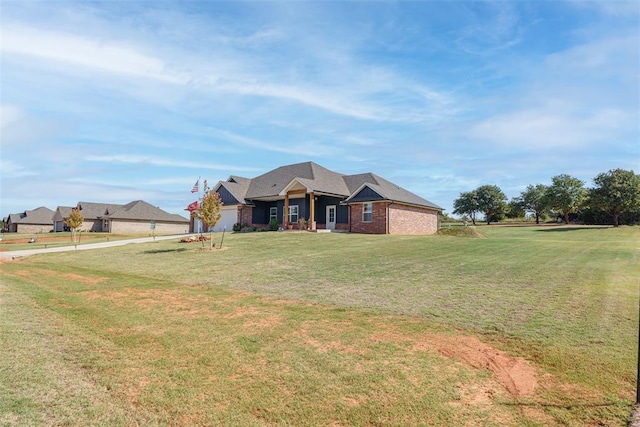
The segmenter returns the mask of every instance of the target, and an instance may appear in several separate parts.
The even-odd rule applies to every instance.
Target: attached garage
[[[217,232],[225,230],[229,232],[233,230],[233,225],[238,222],[237,215],[238,210],[236,206],[223,206],[221,210],[221,218],[215,226],[213,230]]]

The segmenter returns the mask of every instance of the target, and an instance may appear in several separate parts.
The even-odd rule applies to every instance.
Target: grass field
[[[44,249],[57,247],[98,243],[127,239],[135,237],[149,237],[151,234],[126,235],[120,234],[93,232],[85,232],[76,234],[76,241],[72,241],[72,237],[70,232],[58,232],[56,233],[40,233],[36,234],[30,233],[3,233],[0,242],[0,251],[10,251],[40,249]],[[35,242],[29,243],[30,238],[36,238]]]
[[[40,255],[0,265],[0,425],[448,425],[552,425],[625,425],[635,397],[636,358],[638,347],[638,314],[640,229],[627,227],[477,227],[483,238],[440,236],[374,236],[345,234],[283,233],[226,234],[223,249],[201,252],[199,244],[181,244],[176,240],[89,251]]]

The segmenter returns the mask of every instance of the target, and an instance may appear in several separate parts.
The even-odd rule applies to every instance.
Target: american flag
[[[199,191],[199,178],[194,185],[191,191],[193,193],[195,193]]]

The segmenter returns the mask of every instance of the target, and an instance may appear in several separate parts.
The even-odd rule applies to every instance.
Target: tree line
[[[587,224],[613,224],[615,228],[621,224],[631,224],[640,222],[640,176],[631,170],[613,169],[593,178],[593,187],[587,189],[584,182],[567,174],[563,174],[552,177],[550,185],[539,184],[529,185],[517,196],[508,201],[503,191],[497,185],[483,185],[471,191],[461,193],[454,203],[453,214],[460,215],[476,224],[477,216],[482,215],[487,224],[508,218],[521,218],[528,214],[535,216],[536,224],[542,219],[553,217],[561,218],[567,225],[574,219]]]

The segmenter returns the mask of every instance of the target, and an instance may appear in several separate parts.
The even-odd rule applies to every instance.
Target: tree
[[[460,215],[467,215],[471,218],[473,225],[476,225],[476,214],[478,211],[478,205],[477,196],[475,190],[470,192],[465,192],[461,193],[459,198],[454,201],[453,208],[454,206],[453,214]]]
[[[590,190],[589,199],[589,205],[593,208],[598,208],[603,210],[612,216],[614,228],[619,226],[619,215],[640,207],[640,175],[636,175],[633,171],[629,171],[621,169],[615,169],[598,175],[593,179],[595,187]]]
[[[536,224],[539,224],[540,216],[548,209],[547,186],[540,184],[534,185],[528,185],[525,191],[521,193],[518,199],[522,208],[526,211],[535,213]]]
[[[478,209],[479,211],[484,213],[487,225],[489,225],[493,217],[502,214],[506,208],[506,196],[498,186],[494,185],[486,185],[479,187],[475,190]]]
[[[547,188],[546,195],[550,208],[559,211],[563,216],[565,224],[569,224],[569,214],[577,212],[586,200],[587,191],[584,187],[583,181],[565,174],[561,174],[552,178],[552,185]]]
[[[72,242],[76,242],[76,233],[77,229],[81,227],[84,221],[84,218],[81,213],[78,207],[72,209],[69,216],[62,221],[71,229],[72,233]]]
[[[507,218],[516,219],[521,218],[519,219],[524,219],[526,213],[522,206],[521,200],[516,197],[510,200],[507,205],[505,214]]]
[[[195,218],[199,219],[207,228],[210,233],[221,217],[221,208],[223,204],[218,193],[209,188],[206,179],[203,184],[204,192],[201,202],[196,210],[192,211],[191,215]],[[211,238],[210,243],[212,249],[213,247],[213,241]]]

